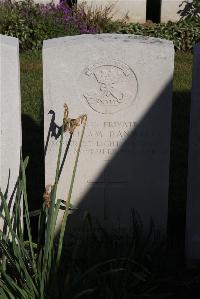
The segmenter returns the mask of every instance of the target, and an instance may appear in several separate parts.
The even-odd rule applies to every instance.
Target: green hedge
[[[128,24],[121,27],[118,31],[118,33],[123,33],[140,35],[156,37],[173,41],[176,50],[187,51],[191,51],[196,43],[200,42],[200,18],[196,17],[197,18],[192,18],[187,20],[183,20],[176,23],[170,22],[163,24],[154,24],[148,23],[143,25],[141,24]]]

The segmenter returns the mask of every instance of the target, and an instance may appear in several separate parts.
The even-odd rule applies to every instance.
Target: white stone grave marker
[[[3,194],[7,193],[8,203],[12,197],[18,177],[20,162],[21,133],[21,115],[20,92],[19,56],[19,43],[17,38],[0,35],[0,116],[0,133],[1,131],[0,140],[0,186]],[[2,228],[2,222],[0,219],[0,227]]]
[[[172,81],[174,61],[174,51],[172,42],[164,40],[130,35],[103,34],[101,35],[86,35],[53,39],[44,42],[43,51],[44,91],[44,138],[49,140],[46,153],[46,184],[53,184],[54,180],[59,143],[59,128],[62,124],[64,102],[68,104],[70,111],[70,117],[74,118],[83,113],[87,114],[88,120],[79,161],[72,198],[72,204],[78,208],[72,217],[79,217],[83,210],[89,210],[105,226],[111,228],[129,228],[131,224],[131,214],[134,208],[140,213],[144,224],[149,224],[151,216],[155,223],[165,230],[167,221],[170,141]],[[58,187],[58,198],[66,199],[78,144],[80,137],[81,127],[74,134]],[[69,135],[64,137],[64,150],[66,147]]]

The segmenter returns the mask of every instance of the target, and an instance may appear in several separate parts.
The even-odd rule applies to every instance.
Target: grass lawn
[[[179,256],[183,256],[184,252],[185,213],[186,196],[188,140],[189,115],[190,107],[190,95],[192,76],[192,64],[193,54],[178,52],[175,57],[175,69],[173,87],[173,100],[171,153],[170,174],[169,199],[169,230],[170,242],[174,250],[183,251]],[[30,205],[31,210],[40,207],[44,184],[43,144],[43,115],[42,92],[42,61],[41,52],[27,52],[20,55],[21,63],[21,76],[22,98],[22,117],[23,139],[23,155],[30,155],[30,160],[28,174],[28,186]]]
[[[20,55],[21,61],[21,87],[22,95],[21,93],[22,99],[22,114],[28,117],[38,125],[41,125],[43,118],[43,105],[42,100],[43,96],[42,85],[42,57],[41,52],[26,52]]]

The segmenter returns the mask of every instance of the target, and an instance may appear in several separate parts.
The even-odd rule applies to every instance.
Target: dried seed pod
[[[50,198],[50,194],[53,186],[51,185],[47,185],[45,188],[45,193],[44,191],[43,197],[45,204],[49,209],[50,207],[50,202],[51,202]]]
[[[71,134],[73,134],[76,128],[76,127],[80,126],[83,122],[87,120],[87,116],[84,114],[85,115],[80,115],[79,117],[75,119],[71,119],[68,117],[69,113],[69,110],[67,105],[65,102],[64,107],[64,113],[63,122],[64,128],[64,132],[68,132],[67,131]]]

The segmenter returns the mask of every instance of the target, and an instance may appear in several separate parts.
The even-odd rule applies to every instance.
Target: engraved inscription
[[[86,68],[81,76],[83,91],[82,97],[86,100],[90,107],[95,111],[99,113],[108,114],[112,114],[125,108],[131,105],[135,100],[137,95],[138,89],[138,84],[136,76],[132,69],[127,65],[117,60],[107,59],[107,61],[99,62],[90,66]]]
[[[119,147],[121,153],[131,154],[134,153],[150,153],[155,154],[155,148],[151,140],[157,139],[157,132],[152,132],[150,128],[144,130],[139,132],[135,130],[137,126],[137,122],[132,120],[121,121],[112,119],[112,121],[88,121],[83,139],[81,148],[81,152],[89,155],[94,157],[95,156],[99,158],[102,157],[107,157],[111,156],[119,150]],[[53,126],[55,131],[50,132],[50,138],[49,151],[52,151],[54,148],[59,146],[60,139],[59,136],[59,126]],[[74,132],[72,140],[70,144],[70,150],[76,155],[81,135],[81,129],[78,129]],[[69,135],[64,134],[63,141],[64,146],[67,146],[69,138]],[[158,152],[164,154],[167,149],[164,149],[162,153],[160,148]]]
[[[82,144],[81,151],[90,155],[94,155],[109,156],[116,152],[120,148],[124,141],[135,128],[137,125],[137,123],[133,121],[103,121],[99,123],[93,122],[88,121],[88,124],[84,136]],[[74,135],[72,140],[71,145],[74,150],[76,154],[78,145],[80,138],[81,130],[77,130]],[[133,142],[132,137],[126,141],[126,143],[121,151],[124,152],[129,153],[133,151]]]
[[[113,121],[92,122],[88,121],[87,127],[84,136],[81,148],[81,152],[97,158],[105,157],[108,158],[120,150],[120,153],[128,155],[137,154],[148,154],[155,155],[156,151],[154,141],[158,139],[157,131],[152,131],[151,128],[147,128],[144,130],[138,133],[136,129],[138,125],[136,121],[118,121],[113,120]],[[71,148],[75,155],[77,152],[78,146],[81,135],[81,130],[77,129],[74,134],[71,144]],[[158,149],[160,154],[165,154],[168,149],[164,145],[162,150],[161,148]]]

